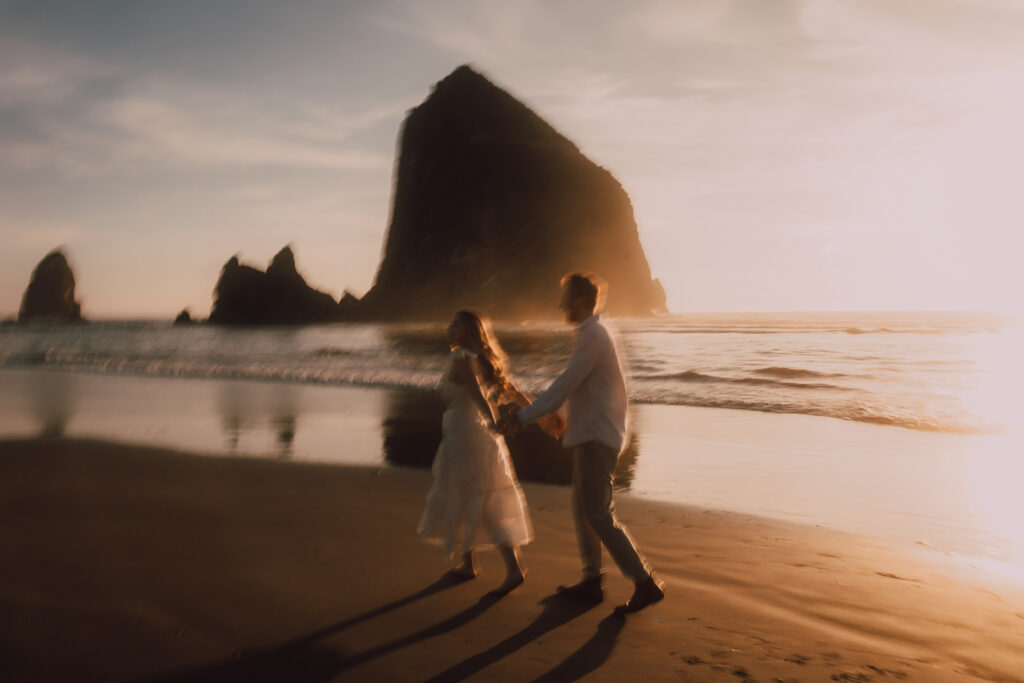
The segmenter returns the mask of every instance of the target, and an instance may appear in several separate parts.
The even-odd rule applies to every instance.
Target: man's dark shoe
[[[557,593],[558,596],[583,602],[595,604],[602,602],[604,598],[603,590],[601,584],[600,576],[584,579],[578,583],[570,586],[557,586]]]
[[[620,614],[631,613],[639,611],[650,605],[662,600],[665,596],[665,583],[651,576],[637,584],[634,593],[626,603],[615,608],[615,612]]]

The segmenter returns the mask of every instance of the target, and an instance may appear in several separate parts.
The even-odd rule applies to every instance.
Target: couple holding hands
[[[418,530],[423,539],[443,541],[449,557],[463,560],[451,573],[464,581],[477,576],[476,550],[497,546],[507,568],[506,580],[491,594],[500,598],[523,583],[526,576],[519,559],[519,547],[533,538],[525,499],[514,472],[504,438],[532,421],[573,450],[572,506],[583,571],[582,580],[573,585],[558,587],[559,596],[591,603],[602,602],[602,544],[625,575],[636,583],[632,597],[615,611],[623,613],[637,611],[664,598],[664,584],[656,578],[627,531],[615,516],[612,495],[613,471],[627,440],[627,396],[624,376],[613,339],[598,314],[603,284],[594,275],[572,274],[563,278],[560,307],[567,321],[576,325],[576,344],[565,371],[533,402],[517,390],[505,374],[505,356],[486,320],[465,309],[456,313],[446,332],[452,352],[438,389],[445,406],[442,440],[433,464],[434,480]],[[557,412],[565,404],[565,421]]]

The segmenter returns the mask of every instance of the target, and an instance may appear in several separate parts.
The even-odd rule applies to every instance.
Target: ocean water
[[[868,533],[982,563],[993,562],[1024,582],[1024,499],[1018,494],[1024,466],[1020,392],[1024,382],[1024,331],[1019,320],[984,314],[842,314],[677,315],[658,319],[613,321],[629,370],[636,434],[620,463],[624,470],[616,486],[639,496]],[[364,465],[428,463],[440,437],[438,405],[432,395],[446,359],[444,325],[372,324],[246,329],[172,325],[166,322],[96,322],[77,326],[0,326],[0,436],[62,435],[110,439],[212,453]],[[537,392],[556,376],[570,355],[574,339],[568,325],[497,326],[497,335],[509,354],[512,376],[527,391]],[[521,478],[547,482],[564,462],[538,450],[541,467],[531,474],[532,463],[516,461]],[[674,406],[700,406],[705,410],[680,410]]]
[[[803,314],[701,314],[668,316],[655,320],[613,320],[629,371],[631,400],[638,403],[697,406],[814,415],[927,431],[978,434],[998,433],[1017,428],[1019,396],[1024,382],[1020,353],[1024,347],[1021,321],[982,313],[807,313]],[[164,322],[98,322],[77,326],[0,326],[0,369],[50,369],[77,372],[160,377],[260,380],[289,383],[427,389],[435,386],[445,360],[444,325],[344,324],[288,328],[231,329],[201,325],[176,327]],[[572,331],[565,325],[498,326],[495,331],[510,357],[511,375],[527,391],[538,392],[557,375],[572,351]]]

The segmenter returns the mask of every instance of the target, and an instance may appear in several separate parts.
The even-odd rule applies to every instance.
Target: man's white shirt
[[[628,432],[627,395],[624,376],[613,337],[596,314],[581,322],[576,328],[576,345],[565,370],[532,404],[519,411],[518,418],[524,424],[544,415],[555,412],[567,401],[567,427],[563,442],[567,448],[591,441],[595,441],[621,451],[626,444]]]

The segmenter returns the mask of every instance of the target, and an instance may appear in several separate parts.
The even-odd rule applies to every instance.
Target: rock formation
[[[345,318],[444,320],[460,306],[474,306],[497,319],[558,318],[559,280],[568,271],[593,271],[610,284],[606,310],[615,315],[646,316],[664,309],[665,295],[658,280],[653,280],[641,245],[629,197],[609,172],[590,161],[572,144],[527,107],[465,65],[438,83],[430,97],[408,114],[402,130],[391,221],[383,257],[373,286],[360,302],[347,302]]]
[[[265,272],[239,263],[237,257],[232,257],[224,266],[214,292],[215,302],[208,320],[213,323],[233,325],[291,325],[330,322],[338,319],[338,305],[330,295],[311,288],[297,272],[293,252],[286,246],[273,259]]]
[[[174,325],[186,325],[191,324],[194,322],[191,316],[189,309],[185,308],[178,314],[174,321]]]
[[[73,322],[82,320],[80,305],[75,299],[75,279],[65,256],[61,250],[56,249],[43,258],[33,271],[31,280],[23,296],[19,314],[19,321],[64,321]]]

